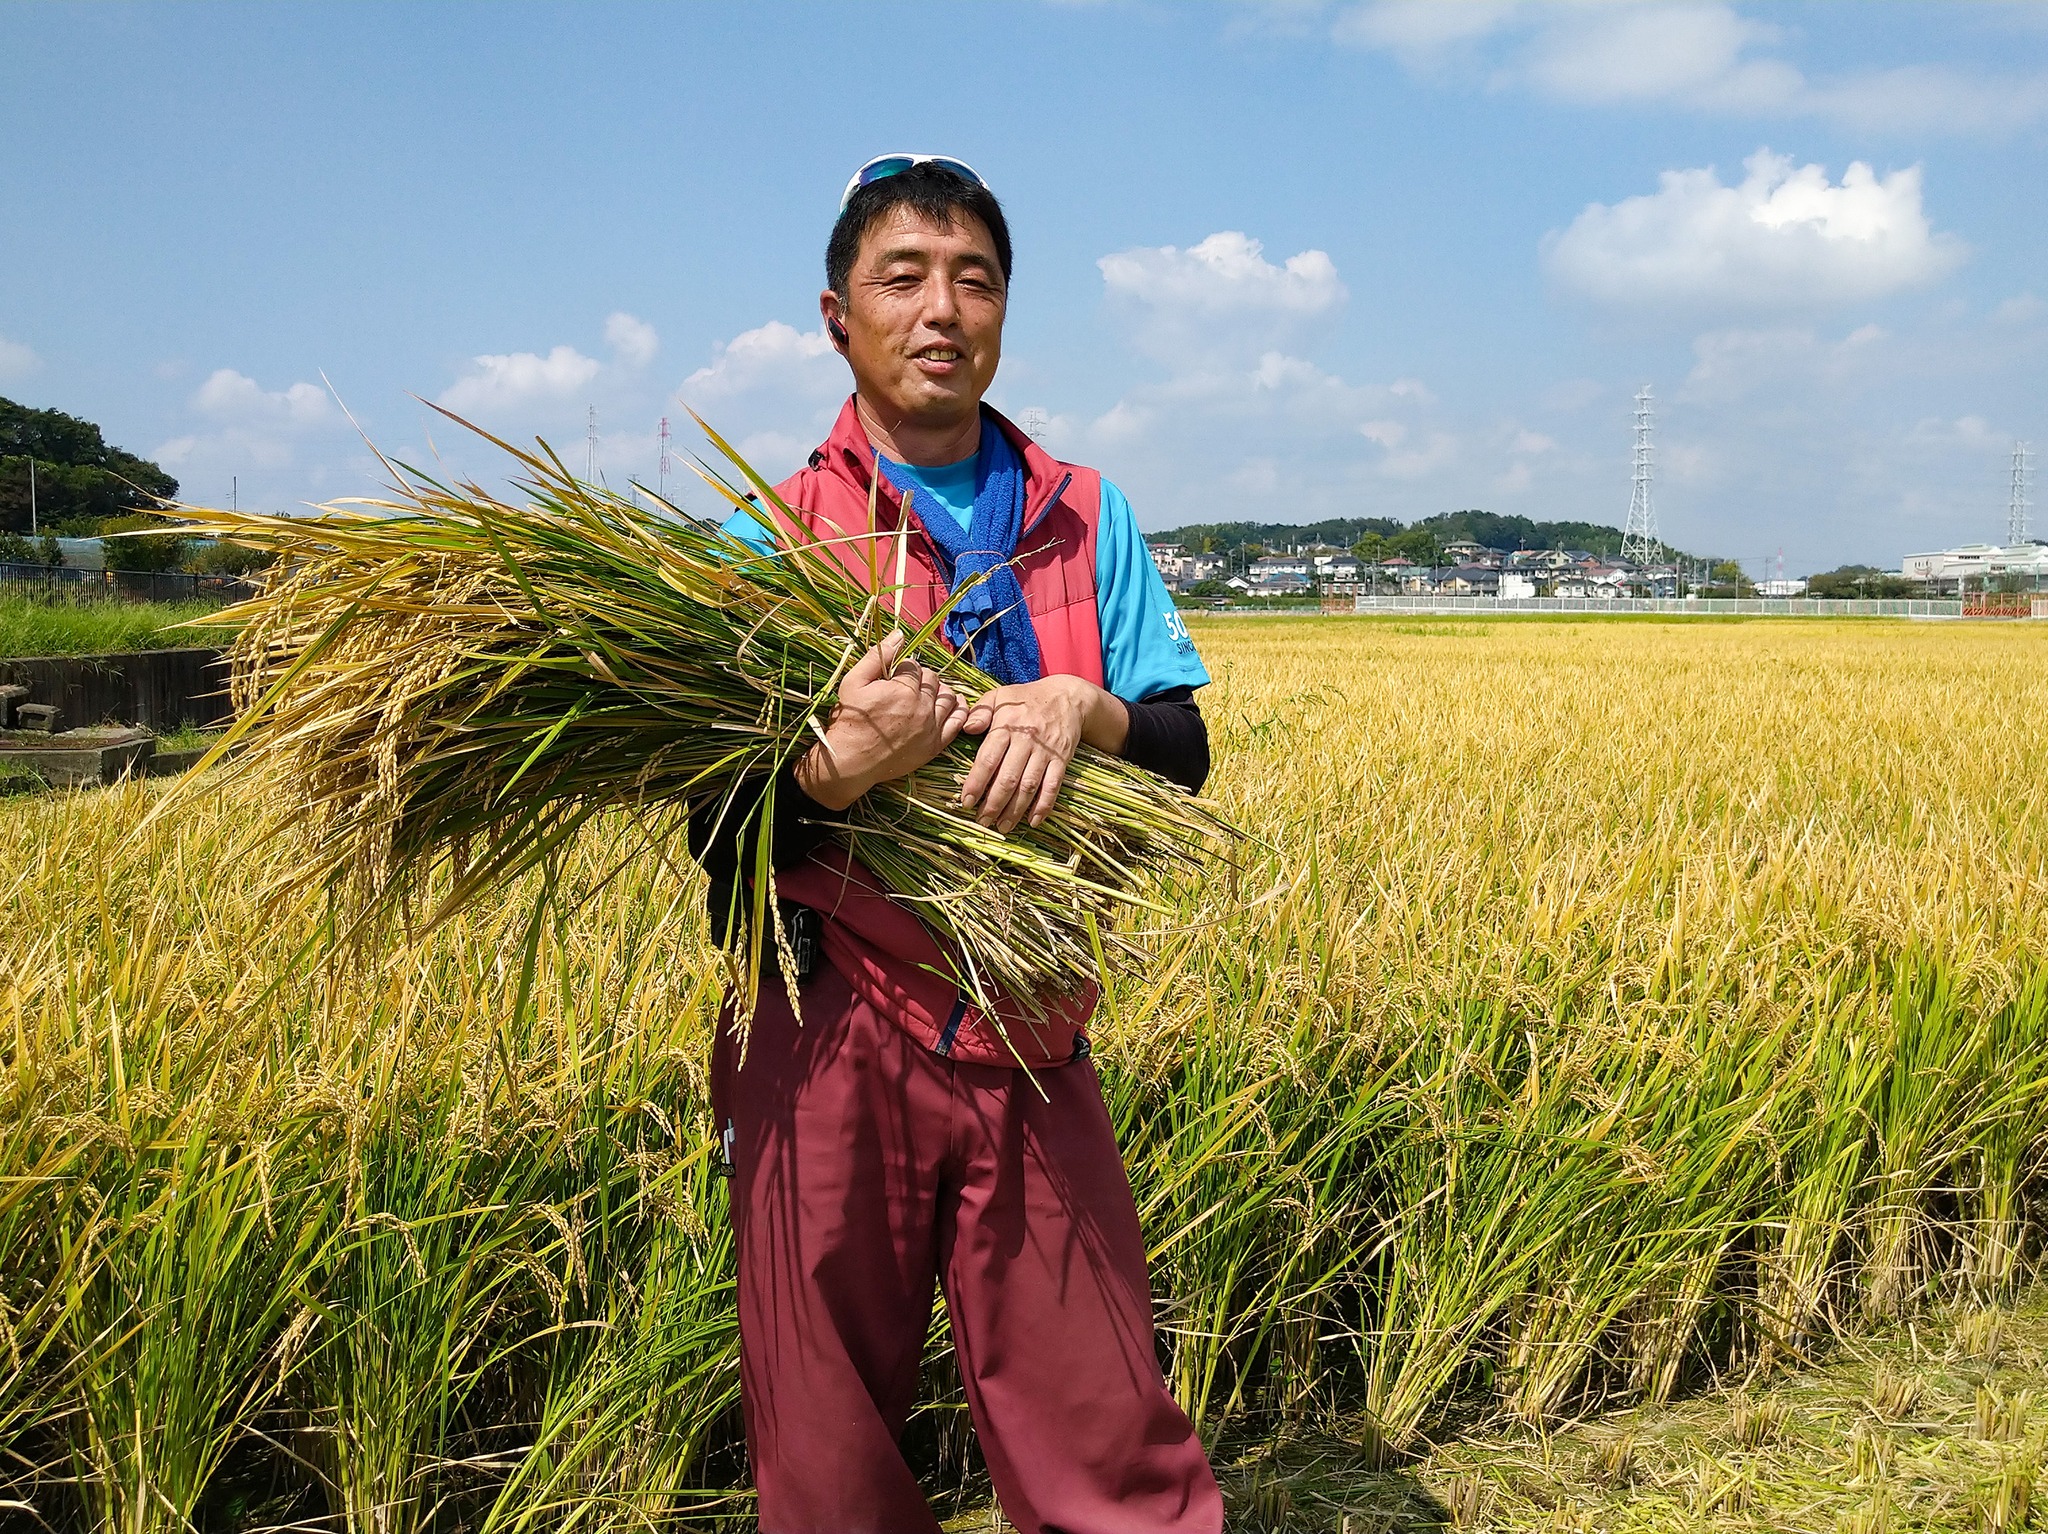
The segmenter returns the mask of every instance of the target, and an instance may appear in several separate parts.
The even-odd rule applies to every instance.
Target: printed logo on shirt
[[[1194,642],[1178,610],[1170,607],[1162,613],[1169,636],[1174,642],[1177,650],[1184,655],[1193,653],[1195,649]]]

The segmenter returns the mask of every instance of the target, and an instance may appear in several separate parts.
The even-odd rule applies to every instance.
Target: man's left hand
[[[1042,824],[1054,803],[1072,757],[1083,742],[1113,754],[1121,749],[1128,734],[1128,715],[1120,699],[1079,677],[1055,675],[1034,682],[994,688],[970,708],[961,733],[984,736],[961,790],[961,803],[972,810],[978,806],[977,820],[1005,835],[1026,819],[1033,827]]]

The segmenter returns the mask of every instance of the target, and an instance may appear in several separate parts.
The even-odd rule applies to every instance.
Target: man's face
[[[973,414],[996,373],[1007,296],[993,239],[981,219],[956,209],[951,229],[941,229],[900,205],[867,228],[850,274],[846,306],[829,290],[820,297],[824,314],[841,318],[849,335],[845,350],[862,397],[904,421],[927,427],[948,426]]]

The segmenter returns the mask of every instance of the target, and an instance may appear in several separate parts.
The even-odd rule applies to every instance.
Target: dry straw
[[[335,503],[306,518],[190,509],[192,530],[280,556],[265,591],[222,615],[240,628],[232,654],[237,723],[210,755],[263,775],[275,833],[305,838],[286,880],[326,884],[352,921],[424,901],[430,927],[533,867],[549,868],[591,818],[619,806],[635,810],[641,851],[664,852],[693,810],[746,847],[752,877],[727,956],[749,1015],[764,944],[782,943],[768,858],[778,770],[812,747],[850,665],[894,626],[886,564],[864,588],[825,544],[805,541],[774,491],[708,426],[736,473],[791,531],[775,554],[761,554],[713,525],[576,480],[544,442],[528,453],[479,431],[514,459],[516,500],[393,465],[392,498]],[[1046,822],[999,835],[957,804],[958,790],[976,743],[965,738],[925,769],[868,793],[832,832],[957,955],[960,984],[985,1003],[1006,995],[1035,1016],[1095,978],[1108,953],[1129,948],[1111,918],[1147,906],[1147,876],[1212,846],[1223,827],[1207,807],[1149,772],[1083,747]],[[937,617],[911,636],[906,654],[939,671],[970,702],[996,684],[939,642]],[[737,507],[750,504],[740,487],[707,468],[703,477]],[[871,565],[888,559],[890,537],[858,536]]]

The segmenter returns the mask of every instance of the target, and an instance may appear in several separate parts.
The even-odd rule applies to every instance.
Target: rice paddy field
[[[1149,1235],[1166,1373],[1223,1465],[1236,1529],[2017,1528],[2026,1525],[2048,1417],[2030,1410],[2048,1339],[2033,1278],[2048,1213],[2048,634],[2029,624],[1216,620],[1201,624],[1218,799],[1249,835],[1233,861],[1161,891],[1175,914],[1108,986],[1096,1052]],[[328,952],[319,899],[274,893],[282,850],[251,847],[252,790],[213,785],[141,830],[161,784],[0,802],[0,1524],[68,1530],[323,1529],[354,1534],[747,1525],[727,1233],[703,1088],[716,991],[692,869],[649,855],[591,893],[521,967],[527,906],[518,890],[412,946]],[[992,1526],[938,1320],[911,1446],[942,1511]],[[606,870],[630,826],[586,832],[584,871]]]

